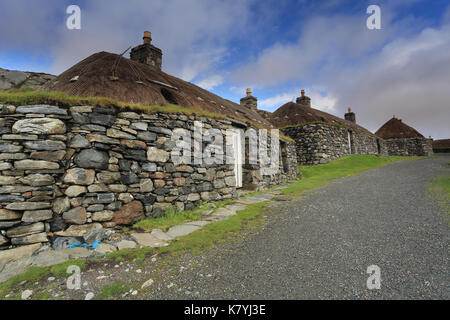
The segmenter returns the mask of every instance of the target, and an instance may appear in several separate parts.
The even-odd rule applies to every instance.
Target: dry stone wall
[[[196,120],[201,121],[205,129],[216,128],[224,132],[232,127],[232,121],[178,114],[127,112],[113,107],[109,108],[86,106],[65,107],[46,105],[18,106],[0,105],[0,250],[14,246],[54,241],[59,237],[81,237],[94,239],[101,229],[123,225],[129,225],[146,217],[157,217],[170,208],[181,210],[189,209],[203,201],[229,199],[236,197],[234,165],[226,164],[215,164],[210,166],[192,165],[174,165],[169,154],[176,144],[171,139],[172,129],[183,128],[192,131]],[[296,176],[297,172],[294,144],[286,144],[280,172],[271,176],[258,176],[257,169],[247,171],[246,180],[258,189]]]
[[[402,139],[393,139],[383,140],[381,144],[381,148],[386,155],[395,156],[429,156],[433,154],[432,143],[432,139],[418,138],[406,138]]]

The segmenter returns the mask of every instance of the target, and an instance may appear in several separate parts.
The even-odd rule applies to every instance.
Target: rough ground
[[[40,287],[49,287],[51,296],[57,299],[83,299],[88,292],[98,293],[103,285],[121,281],[133,285],[114,297],[118,299],[339,299],[449,299],[448,254],[449,227],[443,216],[443,212],[431,198],[427,190],[427,184],[433,177],[448,173],[449,155],[436,158],[395,163],[348,178],[341,179],[322,188],[311,191],[303,199],[289,202],[271,202],[264,214],[265,225],[261,230],[248,232],[236,240],[219,245],[201,255],[185,255],[177,257],[151,257],[140,263],[125,261],[121,263],[109,262],[90,267],[82,273],[82,288],[78,290],[66,290],[64,278],[46,280],[33,284]],[[378,265],[381,270],[381,290],[368,290],[366,286],[368,265]],[[155,281],[143,290],[141,284],[150,279]]]
[[[236,247],[217,250],[199,261],[201,266],[165,281],[177,285],[169,289],[154,290],[145,298],[156,299],[390,299],[449,299],[448,252],[449,227],[443,219],[441,209],[427,196],[426,185],[434,176],[448,173],[449,156],[437,158],[395,163],[344,179],[312,192],[305,199],[284,204],[277,203],[273,206],[270,220],[262,231]],[[377,264],[381,270],[381,290],[368,290],[366,286],[368,265]]]

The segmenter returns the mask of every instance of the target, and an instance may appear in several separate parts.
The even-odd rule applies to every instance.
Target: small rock
[[[22,292],[21,296],[22,300],[26,300],[31,297],[32,293],[33,293],[32,290],[26,290]]]
[[[150,279],[148,280],[142,284],[141,289],[147,288],[147,287],[151,286],[154,282],[154,280]]]
[[[94,293],[90,292],[85,296],[85,300],[90,300],[94,298]]]
[[[49,276],[48,281],[54,281],[55,279],[55,277],[50,277]]]

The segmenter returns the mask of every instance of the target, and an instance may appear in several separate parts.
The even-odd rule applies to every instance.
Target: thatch
[[[441,139],[439,140],[434,140],[432,143],[433,150],[434,149],[450,149],[450,139]]]
[[[425,137],[413,128],[403,123],[401,119],[398,119],[394,117],[386,122],[375,134],[380,137],[384,139],[412,138],[423,138]]]
[[[156,71],[144,64],[107,52],[99,52],[88,57],[64,72],[45,86],[44,90],[51,91],[60,91],[72,95],[85,97],[96,96],[107,97],[126,102],[165,106],[169,104],[175,104],[184,107],[216,113],[251,121],[266,128],[274,127],[256,112],[220,97],[195,85],[160,71]],[[117,81],[112,81],[110,77],[116,77]],[[79,77],[75,82],[70,80]]]
[[[295,126],[301,124],[315,122],[323,122],[347,127],[355,130],[356,131],[363,132],[367,134],[373,134],[366,129],[352,122],[335,116],[319,110],[306,106],[292,102],[288,102],[279,108],[270,115],[270,120],[275,127],[280,128],[288,126]]]

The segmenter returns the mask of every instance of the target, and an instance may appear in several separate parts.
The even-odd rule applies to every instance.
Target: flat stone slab
[[[131,249],[136,248],[137,244],[133,241],[127,240],[120,240],[116,245],[119,250],[127,249]]]
[[[291,197],[285,196],[276,196],[278,197],[274,197],[273,200],[278,201],[291,201],[292,199]]]
[[[165,241],[170,241],[174,239],[174,238],[170,236],[166,233],[159,229],[154,229],[151,231],[151,235],[160,240]]]
[[[235,212],[246,209],[246,206],[239,204],[231,204],[233,205],[229,205],[225,207],[227,209],[231,211],[235,211]]]
[[[104,243],[100,243],[94,251],[102,255],[112,252],[117,251],[117,248],[113,245]]]
[[[130,235],[135,239],[138,244],[144,247],[161,247],[168,246],[168,243],[157,238],[151,234],[149,233],[134,233]]]
[[[186,225],[190,225],[202,227],[206,225],[211,223],[211,221],[203,220],[199,220],[197,221],[193,221],[186,223]]]
[[[250,198],[245,198],[236,200],[236,203],[238,203],[246,205],[258,203],[261,202],[266,201],[269,199],[264,199],[249,197]]]
[[[168,235],[174,238],[184,236],[189,234],[201,228],[202,227],[186,224],[182,224],[184,225],[178,225],[170,228],[167,232]]]
[[[223,216],[227,217],[232,216],[236,214],[236,211],[229,210],[225,208],[219,208],[214,214],[213,212],[213,216]]]

